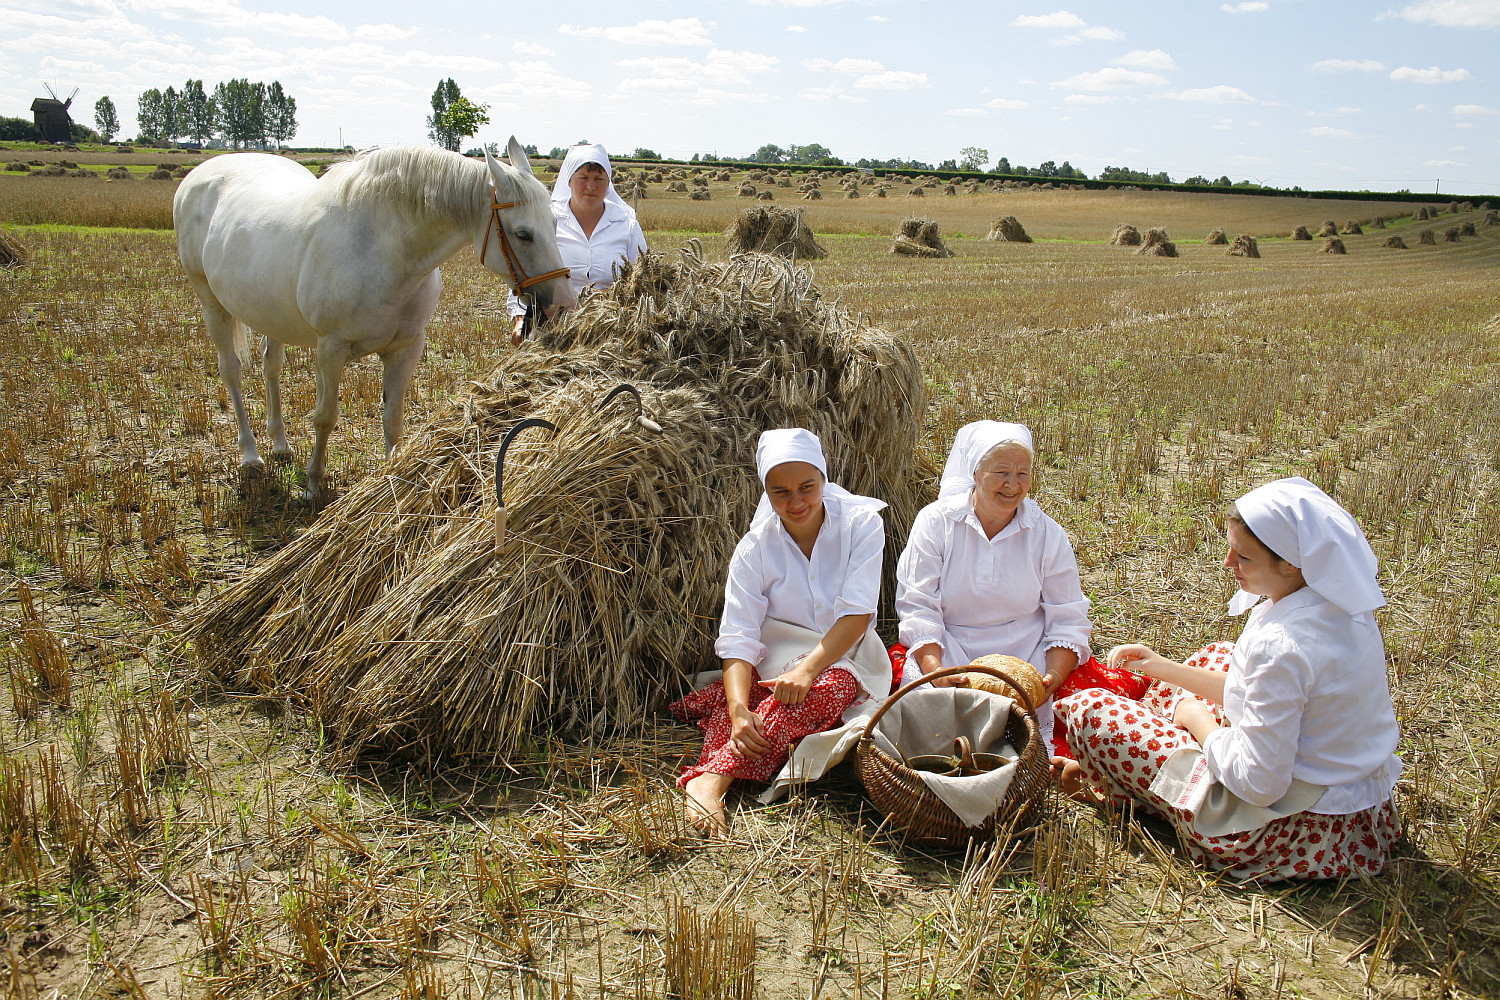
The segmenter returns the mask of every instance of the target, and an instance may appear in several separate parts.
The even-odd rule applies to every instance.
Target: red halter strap
[[[567,278],[570,273],[568,268],[561,268],[534,276],[527,276],[516,253],[511,245],[500,218],[500,210],[516,206],[515,201],[499,203],[492,186],[490,220],[487,226],[480,256],[481,266],[485,263],[491,229],[495,231],[510,274],[514,293],[519,296],[532,286],[557,278]]]

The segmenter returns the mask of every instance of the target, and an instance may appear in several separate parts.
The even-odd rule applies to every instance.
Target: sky
[[[94,102],[107,93],[117,106],[124,137],[134,135],[137,94],[192,79],[280,81],[298,103],[299,130],[290,145],[372,146],[424,141],[432,91],[449,76],[469,99],[489,105],[492,120],[475,141],[505,143],[511,134],[544,150],[587,139],[623,153],[643,146],[672,159],[703,153],[742,157],[762,146],[820,143],[844,159],[904,157],[937,164],[973,146],[1026,166],[1065,161],[1093,176],[1109,165],[1169,174],[1177,182],[1194,175],[1314,189],[1435,191],[1445,194],[1500,194],[1500,0],[1138,0],[1134,2],[923,0],[621,0],[610,3],[421,3],[363,0],[0,0],[0,115],[28,117],[30,102],[50,84],[64,96],[78,86],[73,117],[92,126]]]

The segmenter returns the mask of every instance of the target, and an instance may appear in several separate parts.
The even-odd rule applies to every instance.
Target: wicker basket
[[[895,830],[903,831],[911,842],[934,846],[961,847],[973,839],[994,838],[1000,830],[1019,829],[1031,820],[1049,781],[1048,761],[1033,707],[1025,696],[1017,702],[1024,710],[1012,711],[1004,733],[1019,753],[1017,771],[996,813],[979,827],[966,826],[952,810],[928,788],[918,773],[884,751],[871,737],[877,723],[895,703],[912,690],[934,679],[969,672],[991,674],[1021,690],[1021,685],[1002,670],[984,666],[969,665],[942,669],[905,685],[889,696],[868,722],[856,749],[855,770],[869,797]]]

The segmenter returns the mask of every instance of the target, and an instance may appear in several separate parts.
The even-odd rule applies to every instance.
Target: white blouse
[[[603,215],[590,237],[586,235],[566,202],[552,203],[553,213],[557,221],[556,240],[563,265],[569,268],[571,285],[576,295],[586,287],[607,288],[614,282],[614,268],[623,261],[633,261],[647,247],[643,232],[635,217],[617,205],[605,201]],[[517,297],[512,293],[507,299],[507,313],[512,317],[521,315],[525,311]]]
[[[885,534],[881,514],[824,495],[825,516],[810,557],[805,557],[778,517],[771,517],[752,527],[738,542],[729,566],[724,608],[714,652],[723,659],[740,658],[758,667],[767,650],[760,638],[762,623],[770,617],[825,635],[842,616],[877,613]],[[769,664],[760,673],[765,680],[782,672],[783,664]],[[884,696],[887,690],[869,692]]]
[[[1402,767],[1395,751],[1400,736],[1388,686],[1383,640],[1371,613],[1351,616],[1307,586],[1273,603],[1263,602],[1253,609],[1235,648],[1225,685],[1224,710],[1232,725],[1210,734],[1202,746],[1211,773],[1233,794],[1255,805],[1268,806],[1285,795],[1293,778],[1329,787],[1310,812],[1342,816],[1379,805],[1389,799]]]
[[[966,665],[981,655],[1006,654],[1028,661],[1045,674],[1045,652],[1051,647],[1074,649],[1081,663],[1089,659],[1091,626],[1087,613],[1090,603],[1083,594],[1076,561],[1065,530],[1028,497],[1009,525],[989,539],[973,509],[973,491],[941,497],[918,513],[897,567],[896,610],[900,618],[899,640],[911,651],[932,642],[942,649],[944,667]]]

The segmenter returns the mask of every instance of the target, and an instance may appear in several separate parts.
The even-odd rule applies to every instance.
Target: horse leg
[[[242,457],[242,467],[259,471],[265,467],[258,453],[243,394],[240,349],[246,329],[215,300],[200,294],[204,312],[206,330],[216,349],[221,377],[230,392],[238,428],[238,444]]]
[[[351,352],[347,344],[329,336],[319,341],[316,353],[316,400],[313,418],[315,442],[307,470],[307,487],[304,495],[305,499],[316,501],[322,497],[324,490],[323,482],[328,440],[337,423],[342,373],[351,358]]]
[[[383,370],[383,427],[387,459],[393,453],[403,434],[405,394],[416,367],[421,358],[425,342],[425,332],[419,331],[415,339],[405,346],[382,356]]]
[[[274,462],[285,462],[291,460],[292,452],[286,437],[280,389],[280,380],[285,360],[285,346],[272,338],[265,336],[262,340],[262,362],[267,402],[267,429],[273,441],[272,456]]]

